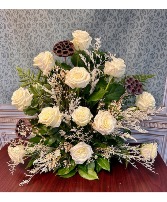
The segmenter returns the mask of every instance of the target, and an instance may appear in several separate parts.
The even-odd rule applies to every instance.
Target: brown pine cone
[[[22,118],[24,119],[21,119],[17,122],[15,131],[17,136],[21,139],[28,139],[26,138],[32,134],[32,127],[30,121],[28,119]]]
[[[63,41],[61,41],[54,45],[53,50],[53,51],[57,56],[62,57],[67,57],[73,55],[74,51],[74,47],[73,43],[67,40]]]
[[[128,77],[125,81],[125,87],[128,93],[133,95],[137,95],[142,93],[143,91],[143,87],[141,82],[133,77]]]

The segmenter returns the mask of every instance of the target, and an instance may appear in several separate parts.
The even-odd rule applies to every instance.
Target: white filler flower
[[[73,113],[72,114],[72,120],[79,126],[84,126],[88,124],[93,116],[91,113],[89,108],[80,106],[76,109],[75,109]]]
[[[89,84],[90,80],[90,75],[88,71],[83,67],[74,67],[74,68],[67,72],[65,79],[65,83],[73,89],[76,88],[84,88]]]
[[[14,105],[18,110],[23,111],[23,109],[24,109],[29,106],[31,105],[31,101],[32,101],[33,94],[29,94],[31,93],[27,90],[29,89],[25,89],[21,87],[19,89],[14,92],[11,99],[12,101],[12,105]]]
[[[102,111],[100,110],[96,116],[95,116],[93,124],[93,128],[97,131],[103,135],[107,135],[112,133],[114,130],[116,126],[116,119],[111,115],[109,111]]]
[[[8,146],[8,154],[11,159],[15,164],[19,164],[20,163],[24,164],[23,156],[24,158],[26,151],[25,153],[24,146],[22,145],[18,145],[14,147],[10,146]]]
[[[44,75],[48,76],[48,75],[53,68],[55,64],[55,63],[52,53],[51,53],[48,51],[44,52],[42,52],[37,56],[36,56],[33,61],[34,62],[33,66],[36,66],[40,68]]]
[[[38,116],[39,117],[39,121],[38,122],[43,124],[47,126],[55,127],[59,127],[61,123],[62,117],[62,115],[59,110],[59,107],[45,107],[47,108],[43,108],[41,112]]]
[[[123,76],[125,73],[125,68],[126,66],[123,59],[119,58],[115,58],[113,55],[112,58],[113,59],[110,63],[109,61],[105,62],[104,73],[105,74],[110,75],[110,76],[118,78]]]
[[[144,92],[141,94],[136,96],[136,106],[139,107],[140,110],[146,111],[147,109],[151,109],[155,107],[155,100],[153,96],[149,93],[148,92]]]
[[[88,49],[91,43],[92,38],[90,36],[88,32],[80,30],[77,30],[72,33],[73,37],[72,43],[73,43],[76,50],[84,50]]]
[[[157,154],[157,143],[151,143],[147,144],[143,144],[140,150],[141,154],[144,158],[146,160],[154,160],[156,158]]]
[[[72,157],[72,158],[75,162],[77,164],[82,164],[92,156],[93,152],[91,146],[83,142],[81,142],[79,143],[70,149],[70,153]]]

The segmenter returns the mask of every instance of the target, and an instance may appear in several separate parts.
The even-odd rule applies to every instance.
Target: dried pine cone
[[[140,81],[132,77],[128,77],[125,81],[125,87],[128,93],[130,94],[137,95],[142,93],[143,92],[143,88],[142,83],[138,82]]]
[[[32,134],[32,127],[30,121],[27,119],[21,119],[17,122],[15,131],[17,136],[22,139],[25,139]]]
[[[74,47],[73,43],[67,40],[63,41],[61,41],[54,45],[53,50],[53,51],[57,56],[62,57],[67,57],[73,55],[74,51]]]

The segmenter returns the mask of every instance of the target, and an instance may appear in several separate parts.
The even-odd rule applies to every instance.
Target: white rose
[[[92,156],[93,152],[91,146],[83,142],[81,142],[79,143],[70,149],[70,153],[72,157],[72,158],[75,162],[77,164],[82,164],[88,159]]]
[[[61,123],[62,115],[59,110],[59,107],[45,107],[47,108],[43,108],[41,112],[38,116],[39,117],[39,121],[38,122],[46,125],[47,126],[55,127],[59,127]]]
[[[21,87],[19,89],[14,92],[11,99],[12,101],[12,105],[14,105],[18,110],[23,111],[23,109],[24,109],[29,106],[31,105],[31,101],[32,101],[33,94],[29,94],[31,93],[27,90],[29,89],[25,89]]]
[[[43,74],[47,76],[53,68],[55,64],[55,63],[52,53],[51,53],[48,51],[44,52],[42,52],[37,56],[36,56],[33,61],[34,62],[33,66],[36,66],[40,68],[43,73]]]
[[[140,149],[141,154],[144,158],[146,160],[154,160],[156,158],[157,154],[157,143],[150,143],[148,144],[143,144],[141,148]]]
[[[18,145],[14,147],[10,146],[8,146],[8,154],[12,161],[16,164],[22,163],[24,164],[23,156],[24,158],[26,151],[25,153],[24,146],[22,145]]]
[[[145,111],[150,108],[154,108],[155,106],[155,100],[153,96],[149,93],[148,92],[144,92],[141,94],[136,96],[136,106],[140,108],[138,109]]]
[[[77,30],[72,33],[74,39],[73,39],[72,43],[73,43],[76,50],[84,50],[88,49],[91,43],[92,38],[90,37],[89,33],[88,33],[85,31]]]
[[[66,76],[65,77],[65,83],[73,89],[76,88],[83,88],[87,86],[90,81],[90,75],[88,71],[83,67],[74,67],[74,68],[67,72]]]
[[[93,124],[93,128],[97,131],[103,135],[107,135],[114,131],[114,129],[116,126],[116,119],[111,115],[109,111],[102,111],[100,110],[96,116],[95,116]]]
[[[75,123],[80,126],[84,126],[88,124],[93,116],[92,115],[89,108],[80,106],[76,109],[75,109],[73,113],[72,114],[72,118]]]
[[[119,58],[115,58],[113,55],[112,58],[113,59],[110,63],[109,61],[105,62],[104,73],[111,76],[116,77],[118,78],[123,76],[125,73],[125,68],[126,66],[123,59]]]

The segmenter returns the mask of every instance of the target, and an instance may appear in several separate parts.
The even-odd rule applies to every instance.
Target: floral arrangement
[[[81,177],[90,180],[98,179],[98,173],[103,169],[110,172],[110,164],[113,158],[117,158],[120,162],[124,162],[126,166],[129,163],[136,167],[135,161],[140,163],[154,173],[153,163],[157,153],[157,143],[153,142],[140,145],[132,145],[128,143],[129,138],[136,143],[136,139],[131,135],[131,130],[136,130],[143,133],[148,132],[140,127],[140,121],[151,119],[150,116],[160,111],[155,108],[155,99],[151,94],[145,91],[144,85],[147,80],[154,75],[125,75],[126,66],[124,60],[117,57],[109,52],[100,51],[101,43],[99,38],[92,39],[90,35],[85,31],[77,30],[72,33],[73,39],[60,42],[54,45],[52,53],[48,51],[41,53],[33,59],[33,66],[38,68],[31,71],[17,68],[20,77],[21,87],[12,94],[12,104],[19,110],[30,116],[30,119],[19,121],[16,128],[18,139],[11,142],[8,148],[8,152],[11,159],[9,163],[12,174],[18,164],[27,162],[27,179],[23,180],[20,185],[28,183],[35,174],[52,171],[56,175],[64,178],[68,178],[74,176],[78,172]]]

